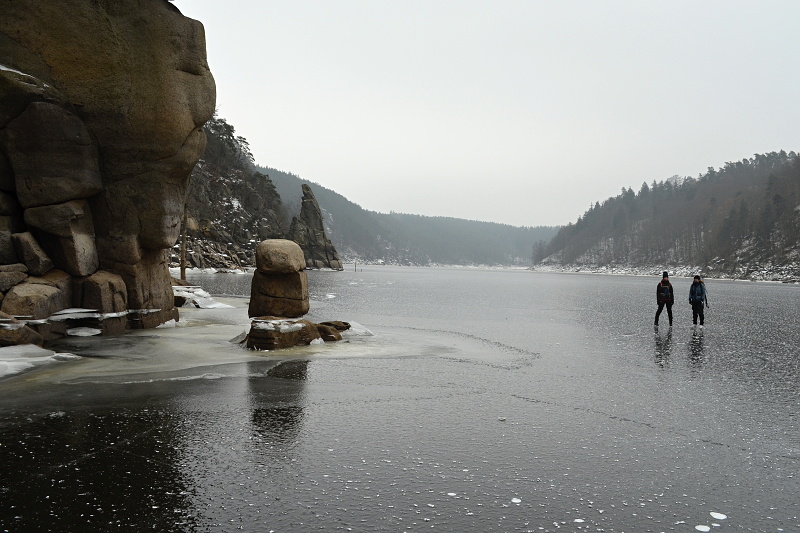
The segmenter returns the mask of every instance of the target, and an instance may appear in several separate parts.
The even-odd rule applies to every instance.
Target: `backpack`
[[[660,298],[663,301],[669,301],[671,298],[669,285],[665,285],[662,281],[661,285],[661,289]]]

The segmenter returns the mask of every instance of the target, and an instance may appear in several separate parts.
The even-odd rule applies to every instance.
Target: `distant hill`
[[[800,280],[800,157],[794,152],[781,151],[755,155],[751,158],[727,163],[720,169],[709,168],[708,172],[696,178],[675,176],[663,182],[643,183],[638,193],[624,187],[620,195],[597,203],[575,222],[561,228],[549,244],[537,246],[534,257],[536,264],[574,268],[618,267],[632,269],[651,268],[654,272],[669,267],[690,267],[710,275],[736,278]]]
[[[185,226],[189,266],[221,268],[252,266],[256,244],[265,238],[286,238],[292,217],[299,214],[303,183],[310,186],[323,214],[326,234],[345,262],[381,262],[412,265],[449,264],[464,265],[530,265],[534,246],[549,241],[556,233],[557,227],[522,227],[441,217],[430,217],[396,213],[384,214],[366,210],[330,189],[290,173],[270,168],[256,167],[246,139],[236,135],[234,127],[224,119],[216,116],[204,126],[208,141],[204,155],[192,173],[187,201]],[[177,244],[170,261],[176,267],[180,258]]]
[[[533,248],[538,243],[549,241],[557,232],[557,227],[518,227],[502,224],[445,217],[435,217],[397,213],[379,213],[365,209],[332,190],[293,174],[267,167],[256,167],[259,172],[269,176],[288,210],[296,209],[301,193],[301,184],[305,183],[311,186],[318,201],[326,215],[327,229],[330,237],[342,257],[347,261],[382,261],[401,264],[516,265],[530,265]]]

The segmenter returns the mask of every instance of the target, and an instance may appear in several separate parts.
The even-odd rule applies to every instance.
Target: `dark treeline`
[[[675,176],[663,182],[643,183],[638,193],[624,187],[620,195],[595,204],[575,222],[563,227],[550,242],[535,247],[533,260],[538,263],[544,260],[561,264],[624,265],[630,266],[673,265],[700,266],[715,272],[741,277],[765,264],[778,265],[794,265],[798,264],[800,225],[800,159],[796,153],[780,151],[728,163],[718,170],[711,168],[697,178]]]
[[[288,215],[272,182],[267,176],[255,169],[247,141],[243,137],[235,135],[235,130],[225,119],[215,116],[203,126],[208,142],[203,156],[192,172],[187,200],[186,223],[188,236],[223,250],[229,255],[236,255],[239,260],[247,262],[257,242],[267,238],[282,237],[288,227]]]
[[[292,210],[298,204],[302,182],[311,185],[320,206],[326,214],[329,235],[341,256],[347,260],[375,261],[380,260],[399,264],[530,265],[532,247],[538,242],[549,240],[558,230],[554,227],[518,227],[502,224],[445,217],[435,217],[397,213],[382,213],[366,210],[337,193],[293,174],[260,166],[259,171],[270,176],[285,204]]]

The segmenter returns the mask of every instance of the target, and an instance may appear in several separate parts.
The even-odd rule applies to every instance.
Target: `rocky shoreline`
[[[704,268],[696,266],[652,266],[610,265],[605,266],[576,264],[563,265],[549,264],[536,264],[531,270],[546,272],[581,273],[589,273],[619,275],[660,276],[663,271],[667,269],[672,277],[692,277],[697,274],[705,278],[750,281],[765,281],[800,284],[800,265],[777,266],[771,265],[753,265],[749,268],[733,272],[716,271],[712,268]]]

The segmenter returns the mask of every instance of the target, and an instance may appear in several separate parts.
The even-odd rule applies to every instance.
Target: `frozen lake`
[[[0,531],[530,531],[683,532],[706,531],[800,531],[800,432],[797,425],[800,402],[800,286],[708,280],[709,302],[704,330],[693,329],[688,299],[689,279],[675,278],[675,327],[652,328],[657,278],[545,273],[514,270],[350,266],[343,272],[309,272],[313,320],[347,320],[364,327],[343,342],[270,353],[245,352],[227,341],[247,328],[246,299],[217,297],[235,308],[182,311],[181,325],[111,338],[70,338],[54,348],[76,356],[29,355],[38,365],[0,381]],[[249,292],[249,275],[194,274],[189,279],[216,294],[241,295]]]

